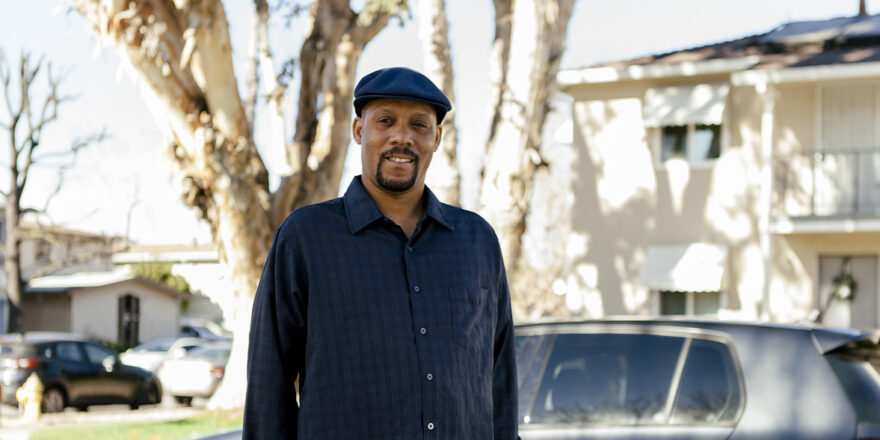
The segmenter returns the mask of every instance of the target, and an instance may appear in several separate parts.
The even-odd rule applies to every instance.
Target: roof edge
[[[714,59],[702,61],[644,65],[632,65],[624,67],[597,67],[565,70],[558,72],[557,81],[561,88],[584,84],[617,82],[627,80],[636,80],[732,73],[745,70],[757,64],[761,60],[756,54],[742,57],[722,59]]]

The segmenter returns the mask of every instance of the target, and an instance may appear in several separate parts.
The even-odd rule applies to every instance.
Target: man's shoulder
[[[484,218],[477,213],[466,209],[444,203],[443,206],[444,213],[450,222],[456,230],[462,229],[463,230],[479,232],[495,235],[494,229]]]
[[[304,227],[309,228],[319,227],[332,225],[334,219],[344,219],[345,215],[341,198],[336,198],[330,200],[297,208],[284,220],[279,228],[282,231],[290,231]]]

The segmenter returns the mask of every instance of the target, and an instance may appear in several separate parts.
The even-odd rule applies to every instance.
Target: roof
[[[880,15],[867,16],[843,17],[824,20],[793,22],[787,23],[767,32],[726,41],[620,61],[606,63],[583,69],[572,69],[567,72],[610,68],[622,71],[633,67],[670,66],[690,63],[699,64],[729,60],[749,60],[750,65],[732,69],[741,70],[774,70],[790,68],[873,62],[880,62]]]
[[[101,287],[108,286],[130,281],[135,281],[175,298],[185,295],[185,293],[169,287],[162,283],[133,274],[126,269],[117,269],[109,272],[83,272],[67,275],[53,275],[36,278],[29,281],[27,287],[28,292],[60,293],[78,289]]]
[[[139,245],[130,247],[124,252],[119,252],[113,255],[112,260],[114,264],[126,264],[142,262],[157,261],[177,263],[217,263],[219,260],[219,254],[213,245],[201,244],[194,244],[192,245]]]

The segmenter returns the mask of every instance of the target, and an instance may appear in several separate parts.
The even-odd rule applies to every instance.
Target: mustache
[[[416,161],[419,160],[419,156],[409,148],[404,148],[396,146],[382,153],[382,157],[386,158],[392,155],[400,155],[407,156],[411,158]]]

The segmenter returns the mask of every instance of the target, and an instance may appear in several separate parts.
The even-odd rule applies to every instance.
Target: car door
[[[96,372],[92,366],[86,360],[79,343],[75,341],[58,341],[49,349],[47,358],[54,362],[66,392],[69,405],[88,400],[96,393],[98,385],[95,380]],[[49,387],[53,384],[44,384]]]
[[[124,369],[113,351],[101,345],[93,343],[83,343],[89,363],[98,370],[96,381],[99,385],[101,400],[108,403],[116,402],[127,403],[132,400],[137,382],[135,378]]]
[[[654,334],[628,329],[604,330],[571,328],[543,334],[524,335],[518,342],[518,357],[520,373],[520,434],[523,439],[584,439],[588,438],[629,439],[726,439],[732,433],[743,404],[741,379],[729,347],[722,342],[674,332]]]

